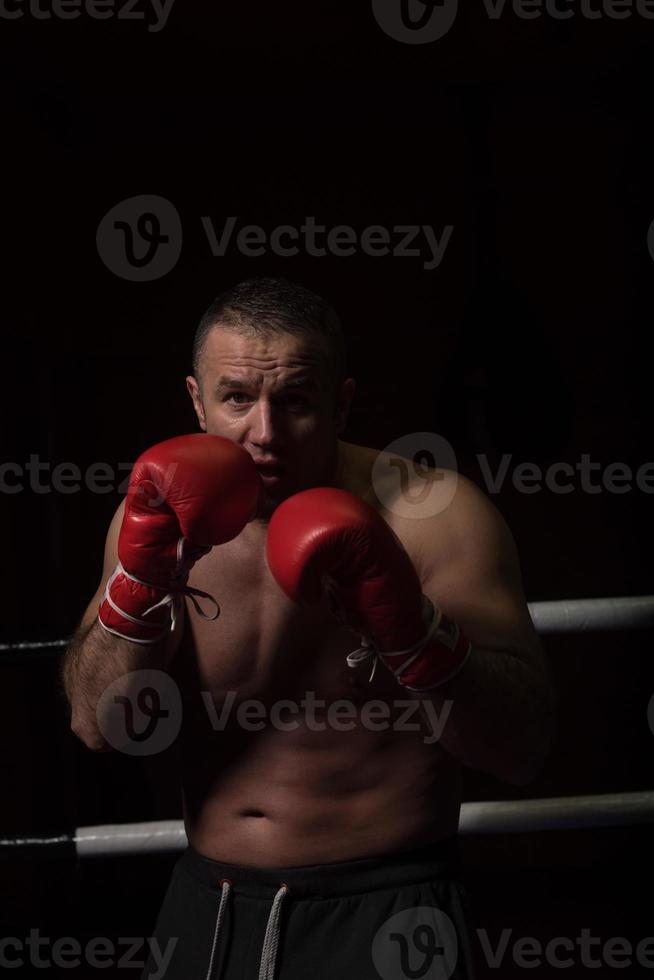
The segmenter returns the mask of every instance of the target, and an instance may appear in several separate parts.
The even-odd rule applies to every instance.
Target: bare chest
[[[212,621],[204,620],[187,600],[185,637],[181,652],[187,673],[185,684],[192,680],[218,702],[230,691],[237,691],[240,698],[300,697],[309,690],[328,701],[343,697],[355,701],[373,697],[394,697],[398,688],[390,673],[378,669],[371,685],[369,681],[370,665],[365,665],[354,670],[346,664],[346,656],[360,645],[360,637],[341,626],[331,615],[326,601],[310,609],[302,608],[287,598],[271,575],[265,557],[264,544],[254,553],[246,554],[237,539],[212,551],[194,567],[189,584],[214,596],[221,609],[219,617]]]

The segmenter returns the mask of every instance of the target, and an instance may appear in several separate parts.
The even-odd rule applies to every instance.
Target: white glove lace
[[[412,654],[408,660],[404,660],[398,668],[392,672],[396,678],[418,657],[437,630],[441,619],[441,613],[434,605],[428,597],[423,595],[423,618],[428,628],[426,635],[415,644],[404,650],[399,651],[383,652],[384,659],[396,657],[405,657]],[[372,671],[369,678],[369,683],[373,679],[381,653],[372,641],[366,637],[361,637],[362,646],[348,655],[346,661],[349,667],[354,668],[374,657]]]
[[[113,581],[119,575],[148,588],[161,591],[161,586],[141,579],[125,570],[120,560],[108,581],[104,593],[104,599],[115,612],[128,621],[143,628],[160,630],[155,636],[145,638],[137,638],[126,636],[113,628],[107,627],[100,619],[100,624],[109,632],[136,643],[147,644],[154,644],[175,629],[181,601],[185,595],[190,599],[199,616],[206,620],[215,620],[220,614],[220,608],[216,599],[207,592],[187,585],[188,570],[184,566],[189,560],[193,562],[212,549],[205,547],[192,548],[185,546],[189,543],[182,536],[177,543],[177,565],[173,580],[173,585],[162,599],[142,612],[144,617],[161,606],[170,606],[171,621],[162,630],[159,623],[154,623],[145,619],[135,617],[120,608],[112,598],[110,592]],[[212,613],[206,613],[199,604],[198,597],[209,600],[215,608]]]

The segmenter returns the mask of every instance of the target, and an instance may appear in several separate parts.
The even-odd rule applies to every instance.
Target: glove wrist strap
[[[187,585],[188,570],[183,571],[179,560],[174,582],[169,583],[168,589],[160,584],[148,582],[127,571],[120,561],[107,583],[98,616],[99,623],[106,631],[132,642],[148,645],[156,644],[175,628],[184,595],[190,598],[198,615],[207,620],[215,620],[220,614],[220,607],[215,598],[206,592]],[[121,606],[121,592],[125,598],[125,586],[127,582],[132,582],[151,593],[146,602],[154,596],[162,596],[158,600],[141,609],[138,602],[134,604],[134,591],[130,597],[131,613]],[[169,619],[144,619],[155,610],[168,607]],[[215,609],[208,613],[204,611],[199,603],[198,598],[208,599]],[[182,556],[184,539],[180,539],[177,556]]]
[[[431,690],[444,683],[460,671],[471,653],[472,645],[458,625],[450,620],[427,596],[423,596],[423,618],[428,627],[425,635],[414,645],[404,650],[380,652],[372,640],[362,636],[362,646],[347,656],[347,665],[353,668],[372,658],[373,666],[369,681],[373,680],[378,660],[382,661],[394,675],[400,684],[415,692]],[[393,662],[401,659],[396,668]]]

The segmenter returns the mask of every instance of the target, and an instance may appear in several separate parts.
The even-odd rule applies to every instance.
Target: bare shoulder
[[[395,532],[410,556],[427,595],[449,616],[462,626],[473,643],[483,648],[507,651],[528,660],[543,671],[544,663],[542,648],[530,617],[524,593],[519,558],[513,536],[506,521],[489,497],[469,479],[455,471],[417,466],[414,461],[365,447],[359,447],[362,451],[359,456],[361,496],[374,506]]]
[[[368,447],[347,445],[352,482],[349,488],[376,509],[392,528],[409,554],[423,582],[457,582],[463,577],[469,582],[475,578],[485,582],[502,580],[509,588],[521,591],[521,576],[519,558],[510,528],[495,504],[472,480],[453,470],[425,466],[412,459]]]
[[[455,542],[462,531],[468,532],[472,515],[482,504],[478,497],[483,495],[470,480],[451,470],[423,465],[410,458],[369,447],[346,444],[349,484],[346,488],[358,495],[378,511],[397,535],[411,557],[418,571],[426,572],[433,558],[432,539],[437,538],[440,543],[439,551],[442,558],[455,547]]]

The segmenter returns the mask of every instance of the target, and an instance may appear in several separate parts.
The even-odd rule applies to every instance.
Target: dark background
[[[323,2],[203,7],[177,0],[165,29],[152,34],[143,21],[0,19],[2,41],[3,459],[25,467],[34,453],[46,464],[130,463],[149,444],[196,427],[184,384],[196,322],[216,292],[250,275],[285,275],[327,296],[346,322],[358,392],[346,440],[379,448],[406,433],[433,430],[452,442],[462,471],[485,489],[475,454],[486,453],[495,468],[503,452],[545,468],[555,461],[642,464],[651,460],[650,350],[652,269],[646,234],[654,216],[652,123],[654,20],[519,19],[509,10],[490,22],[481,3],[462,9],[450,34],[430,45],[402,45],[381,32],[367,3]],[[55,833],[86,825],[180,816],[178,797],[161,760],[92,754],[72,736],[57,685],[57,654],[4,658],[1,700],[2,837]],[[651,936],[651,857],[647,827],[463,839],[477,921],[497,939],[503,927],[520,936],[577,936],[585,926],[604,938]],[[654,682],[648,632],[547,637],[545,643],[560,701],[557,740],[544,772],[528,787],[518,789],[466,771],[466,801],[649,790],[653,739],[646,717]],[[651,496],[643,491],[586,493],[518,493],[508,480],[493,501],[510,524],[519,549],[528,600],[653,594]],[[2,642],[70,636],[99,581],[104,536],[120,494],[36,492],[27,485],[19,494],[2,494]],[[149,936],[175,857],[77,862],[65,851],[54,860],[3,857],[3,935],[110,936]],[[327,227],[409,224],[454,225],[442,265],[430,272],[412,257],[245,257],[232,246],[224,258],[213,258],[199,218],[263,225],[301,224],[308,214]],[[152,282],[128,282],[107,269],[96,249],[97,224],[114,204],[140,194],[159,194],[175,205],[183,225],[182,257],[170,273]],[[505,964],[503,977],[524,972]]]

